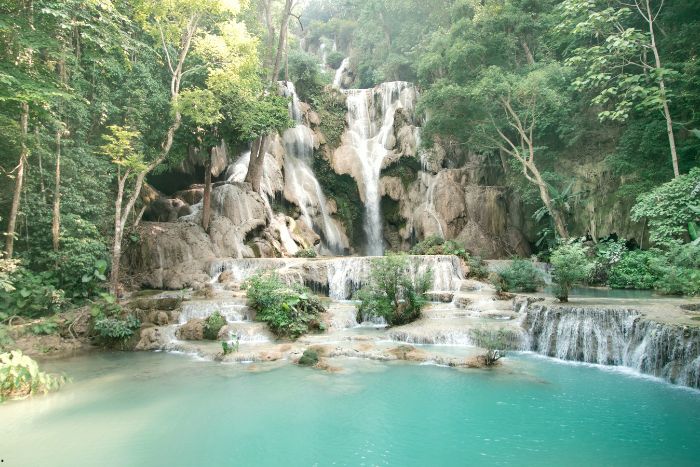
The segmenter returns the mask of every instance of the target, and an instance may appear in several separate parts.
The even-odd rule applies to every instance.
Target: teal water
[[[105,354],[49,364],[72,375],[73,381],[58,394],[0,406],[0,458],[3,466],[215,466],[408,465],[432,466],[443,465],[698,465],[700,461],[700,393],[592,366],[563,364],[528,355],[509,357],[501,369],[485,371],[349,360],[333,362],[347,369],[338,375],[294,366],[270,367],[221,364],[197,361],[185,356],[160,353]]]

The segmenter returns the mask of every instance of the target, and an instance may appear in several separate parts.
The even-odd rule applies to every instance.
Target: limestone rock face
[[[176,338],[183,340],[204,340],[204,330],[205,320],[203,319],[196,318],[189,321],[178,328],[176,332]]]
[[[141,284],[154,288],[177,289],[188,287],[201,287],[210,280],[205,271],[205,264],[213,258],[230,257],[237,258],[254,257],[255,253],[251,247],[246,244],[246,239],[256,231],[265,228],[268,222],[267,215],[263,201],[259,194],[253,192],[247,184],[232,183],[216,186],[212,192],[212,218],[208,235],[201,226],[201,210],[172,223],[156,223],[144,222],[139,228],[140,241],[127,249],[126,259],[130,270]],[[274,256],[274,250],[270,248],[259,248],[266,254]]]

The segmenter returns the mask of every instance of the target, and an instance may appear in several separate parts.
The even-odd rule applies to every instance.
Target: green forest
[[[0,208],[3,256],[0,262],[0,318],[44,316],[87,303],[107,302],[136,286],[123,267],[123,252],[141,241],[137,229],[157,195],[189,168],[188,183],[204,183],[203,230],[209,231],[212,151],[222,140],[237,150],[253,147],[246,182],[260,192],[267,136],[295,125],[287,114],[288,99],[278,94],[278,80],[294,81],[299,97],[316,108],[329,146],[340,144],[346,110],[331,87],[332,73],[348,56],[353,88],[370,88],[387,81],[409,81],[420,88],[417,111],[423,120],[422,148],[439,145],[460,155],[442,162],[444,168],[459,166],[465,153],[484,156],[523,204],[533,232],[531,249],[545,259],[560,240],[585,237],[596,244],[600,262],[617,262],[622,254],[628,274],[672,275],[687,284],[665,284],[671,292],[697,293],[700,201],[700,101],[700,4],[693,0],[560,0],[309,0],[0,0]],[[339,214],[351,238],[363,215],[353,180],[333,173],[325,160],[313,163],[323,189],[337,199]],[[647,288],[657,280],[625,276],[612,285]],[[608,224],[589,224],[584,215],[590,209],[605,213]],[[333,50],[321,58],[320,49]]]

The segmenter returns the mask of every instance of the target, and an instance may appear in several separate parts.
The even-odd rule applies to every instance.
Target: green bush
[[[289,337],[294,339],[313,330],[323,330],[320,320],[320,313],[325,312],[325,308],[309,289],[299,284],[287,285],[274,273],[261,273],[247,280],[244,284],[250,305],[256,312],[256,320],[266,323],[273,333],[281,337]]]
[[[0,288],[0,309],[10,315],[17,315],[32,318],[50,315],[60,311],[66,302],[63,291],[54,286],[54,275],[50,272],[35,273],[22,266],[12,272],[12,289]]]
[[[339,68],[343,61],[345,57],[341,52],[336,51],[332,51],[327,55],[326,60],[327,65],[331,68],[335,70]]]
[[[595,258],[593,266],[587,282],[591,285],[608,285],[609,275],[611,268],[622,259],[623,254],[627,252],[626,242],[623,238],[619,240],[609,240],[600,242],[594,246],[594,254]]]
[[[406,324],[420,318],[422,308],[428,303],[425,294],[432,283],[432,275],[431,271],[411,277],[408,257],[404,254],[390,254],[384,257],[373,260],[368,283],[361,290],[356,293],[355,298],[361,301],[358,311],[359,320],[365,320],[377,317],[383,318],[390,326]]]
[[[320,71],[319,62],[317,57],[301,50],[291,50],[288,57],[288,66],[289,80],[295,83],[295,88],[300,99],[305,102],[311,102],[313,98],[321,93],[324,83],[324,77]],[[284,70],[281,70],[279,79],[284,79]]]
[[[661,293],[669,295],[700,295],[700,246],[690,243],[673,247],[669,250],[665,258],[659,258],[653,263],[659,277],[656,283],[656,289]]]
[[[553,267],[552,278],[556,286],[554,292],[555,296],[562,302],[567,302],[569,293],[572,286],[585,280],[590,274],[593,264],[587,254],[588,248],[583,246],[580,242],[570,241],[559,245],[551,254],[550,260]]]
[[[700,221],[700,211],[698,211],[698,195],[697,188],[700,184],[700,167],[695,167],[688,173],[657,187],[650,192],[640,195],[632,211],[632,220],[637,221],[647,219],[649,224],[650,240],[659,246],[663,246],[686,241],[692,239],[691,231],[696,229],[696,223]]]
[[[102,294],[100,300],[92,304],[91,309],[94,336],[98,342],[109,347],[118,346],[122,346],[133,336],[135,331],[139,329],[141,325],[140,321],[133,314],[126,311],[117,303],[114,296],[107,294]]]
[[[452,255],[457,256],[466,261],[468,261],[472,258],[465,248],[463,244],[453,240],[445,240],[438,236],[430,236],[413,246],[409,252],[411,255]]]
[[[302,357],[299,359],[298,364],[304,366],[313,366],[317,364],[319,360],[319,357],[317,352],[311,349],[306,349],[303,353]]]
[[[25,355],[20,351],[16,350],[14,351],[0,354],[0,402],[9,399],[20,399],[25,398],[37,393],[47,393],[58,389],[66,382],[64,377],[51,375],[40,371],[37,362]]]
[[[58,333],[59,329],[59,325],[54,321],[50,320],[47,320],[31,325],[29,329],[31,333],[37,335],[49,335]]]
[[[650,250],[646,251],[638,250],[624,252],[618,261],[611,265],[608,275],[608,285],[613,288],[648,289],[653,289],[659,278],[659,270],[653,266],[655,261],[664,254],[657,250]]]
[[[499,279],[495,285],[500,286],[502,292],[534,292],[544,286],[544,281],[541,273],[530,260],[519,258],[514,258],[510,265],[495,272]]]
[[[216,311],[207,317],[204,323],[204,338],[210,340],[217,340],[219,332],[226,324],[226,319],[220,312]]]
[[[298,251],[294,254],[294,257],[299,258],[315,258],[317,257],[317,253],[315,249],[311,248],[306,248],[308,249],[302,249]]]

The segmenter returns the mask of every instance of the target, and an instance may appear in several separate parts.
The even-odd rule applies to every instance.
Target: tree
[[[693,239],[693,232],[697,230],[697,225],[700,221],[700,168],[694,168],[690,172],[660,186],[647,193],[640,195],[631,213],[632,221],[646,221],[649,225],[649,238],[653,244],[663,247],[667,247],[680,243],[685,243]]]
[[[559,237],[566,240],[569,236],[567,225],[563,210],[554,203],[550,186],[545,180],[537,164],[537,156],[544,148],[538,146],[536,138],[547,126],[552,125],[566,104],[561,84],[565,76],[565,70],[554,63],[534,68],[522,75],[509,73],[496,67],[492,67],[486,70],[475,87],[469,92],[469,96],[476,106],[470,123],[477,131],[477,137],[481,136],[481,145],[485,148],[494,148],[511,157],[516,161],[524,178],[538,189],[540,198],[551,217]]]
[[[670,150],[674,177],[680,176],[672,116],[669,107],[669,93],[665,82],[676,73],[662,65],[656,37],[657,21],[664,7],[664,0],[597,1],[581,0],[565,0],[561,6],[565,21],[558,29],[584,39],[586,43],[575,50],[567,62],[582,69],[583,75],[573,81],[574,87],[580,90],[594,90],[597,94],[592,100],[593,104],[609,107],[598,114],[601,120],[624,121],[628,119],[633,108],[642,110],[659,109],[663,111]],[[643,22],[644,28],[636,24],[640,18]]]
[[[358,320],[365,320],[375,318],[383,318],[389,326],[406,324],[416,320],[420,317],[422,309],[428,302],[424,295],[432,284],[432,271],[428,270],[422,273],[417,271],[412,274],[408,256],[401,254],[392,254],[372,261],[369,280],[356,295],[361,302],[358,308]]]
[[[116,126],[109,127],[110,133],[104,136],[105,143],[101,148],[102,153],[108,157],[117,167],[116,177],[117,181],[117,195],[115,200],[114,231],[112,250],[112,260],[110,282],[110,290],[114,296],[118,298],[120,266],[123,235],[126,223],[134,205],[143,180],[142,174],[150,167],[145,163],[143,153],[139,147],[139,133],[128,128]],[[135,187],[126,206],[122,205],[127,181],[136,177]]]
[[[588,248],[583,246],[579,241],[569,241],[561,243],[552,253],[550,260],[553,267],[552,278],[556,286],[554,294],[562,302],[568,302],[568,298],[571,287],[587,278],[594,265],[589,259],[587,255]]]

